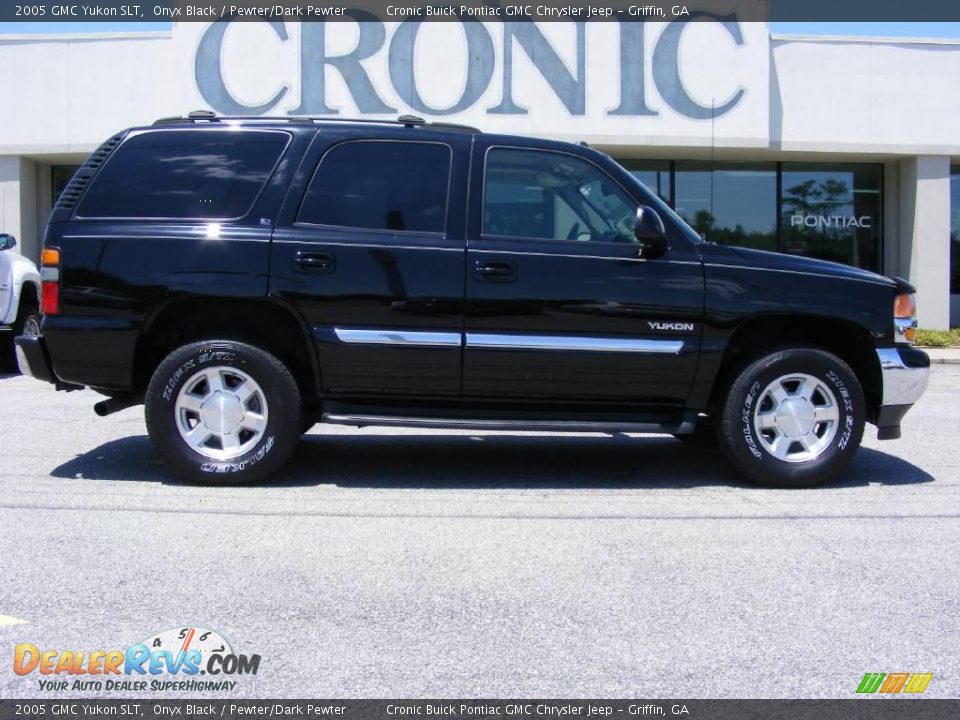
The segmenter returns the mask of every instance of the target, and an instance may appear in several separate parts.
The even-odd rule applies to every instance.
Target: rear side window
[[[98,174],[82,199],[77,215],[87,218],[166,218],[189,219],[236,219],[246,214],[273,171],[289,139],[287,133],[263,131],[165,130],[138,135],[123,143]]]
[[[302,202],[298,222],[304,223],[377,230],[444,233],[452,152],[449,146],[440,143],[379,141],[351,141],[334,147],[326,153],[318,167]]]

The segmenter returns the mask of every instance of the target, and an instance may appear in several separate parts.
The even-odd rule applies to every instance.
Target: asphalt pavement
[[[851,697],[865,672],[933,672],[926,696],[960,697],[960,365],[934,366],[929,391],[903,424],[903,440],[880,443],[869,426],[864,445],[844,479],[822,490],[780,491],[752,487],[735,476],[715,449],[691,447],[666,436],[588,436],[316,427],[305,437],[284,477],[269,485],[246,488],[200,488],[182,484],[162,465],[146,437],[141,407],[97,419],[93,392],[60,393],[30,378],[0,375],[0,698],[43,696],[36,673],[20,677],[13,672],[14,647],[21,642],[59,651],[122,648],[168,628],[192,626],[217,630],[238,653],[262,656],[257,675],[231,676],[237,685],[227,692],[75,691],[48,693],[48,697],[618,697]]]

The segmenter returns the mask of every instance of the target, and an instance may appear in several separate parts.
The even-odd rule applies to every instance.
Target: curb
[[[930,364],[949,365],[960,365],[960,349],[952,348],[927,348],[919,346],[917,347],[927,353],[930,359]]]

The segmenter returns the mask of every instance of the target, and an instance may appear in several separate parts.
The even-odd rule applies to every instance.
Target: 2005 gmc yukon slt
[[[184,477],[200,482],[254,482],[278,472],[314,421],[356,425],[672,433],[680,438],[714,438],[741,473],[761,485],[803,487],[822,482],[846,468],[860,444],[865,422],[876,424],[880,438],[899,438],[901,418],[925,390],[930,360],[911,346],[916,327],[914,288],[904,281],[813,259],[717,245],[703,240],[658,198],[609,157],[585,146],[498,135],[406,117],[396,122],[323,121],[309,118],[226,118],[202,112],[120,132],[93,153],[58,200],[46,231],[42,273],[43,335],[16,339],[22,370],[66,390],[85,385],[109,396],[95,406],[100,415],[143,402],[150,436],[166,462]]]

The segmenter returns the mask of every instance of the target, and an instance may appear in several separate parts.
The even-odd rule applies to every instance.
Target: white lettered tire
[[[209,340],[182,346],[168,355],[154,371],[145,396],[145,414],[148,434],[166,463],[179,475],[192,482],[203,484],[238,484],[259,482],[274,474],[286,463],[298,443],[302,422],[301,399],[296,382],[287,367],[273,355],[255,346],[232,340]]]
[[[791,348],[773,352],[755,361],[741,371],[731,386],[724,403],[718,428],[718,441],[725,455],[744,476],[760,485],[782,488],[801,488],[819,485],[841,473],[851,462],[861,442],[866,414],[862,389],[856,375],[839,357],[819,349]]]

